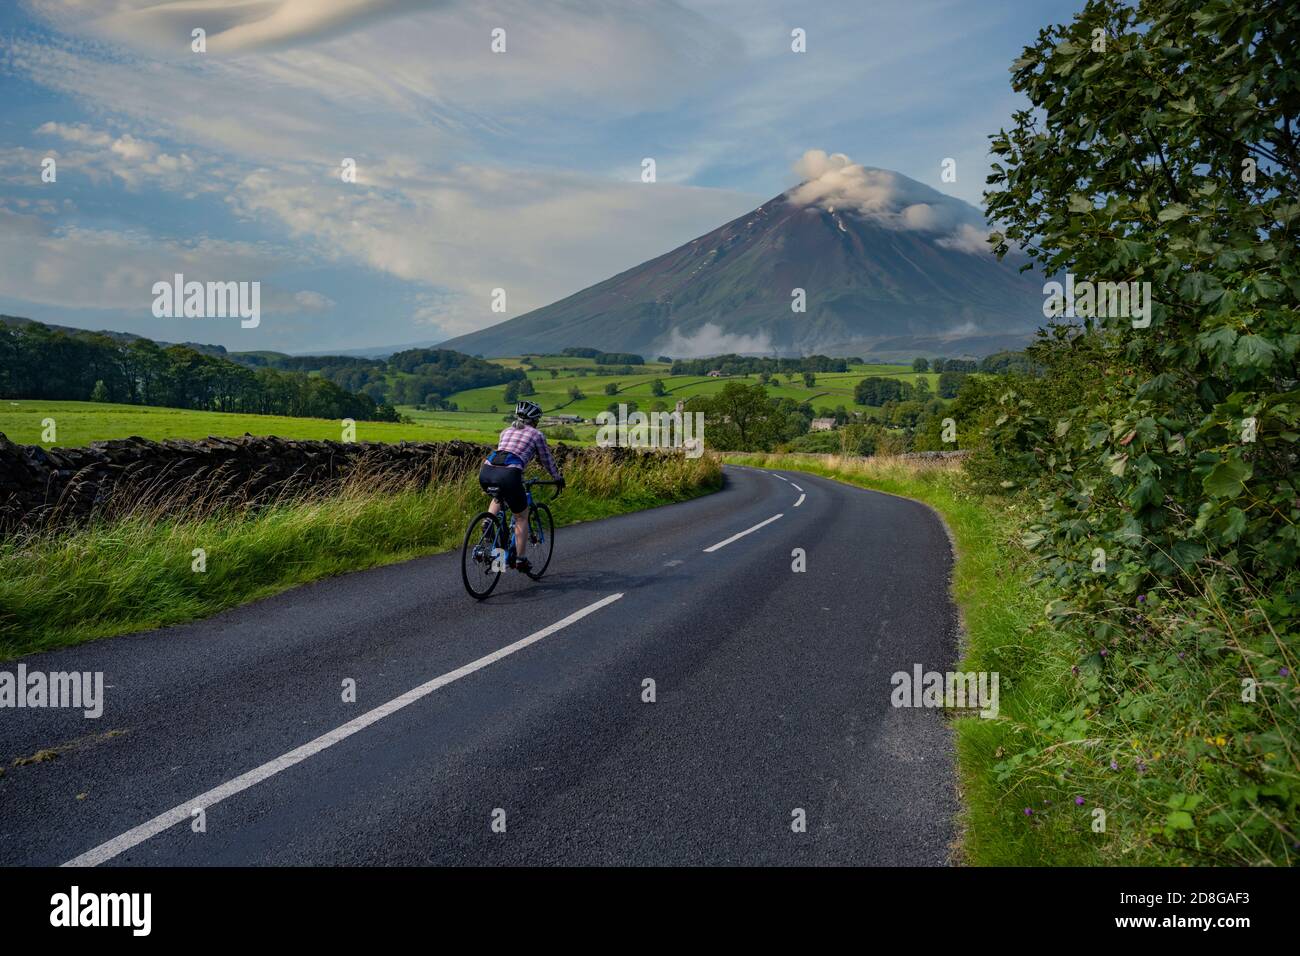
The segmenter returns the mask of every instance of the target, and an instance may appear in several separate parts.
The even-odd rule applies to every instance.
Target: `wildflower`
[[[1082,806],[1085,802],[1085,798],[1082,796],[1076,796],[1075,801],[1076,806]]]
[[[1279,669],[1279,674],[1284,677],[1289,676],[1290,672],[1289,668],[1284,666]]]
[[[1026,816],[1032,816],[1033,812],[1032,808],[1027,807],[1023,809]]]
[[[1141,594],[1143,595],[1139,595],[1137,599],[1139,603],[1146,603],[1146,594]]]
[[[1106,657],[1107,653],[1108,653],[1106,648],[1101,648],[1099,652],[1100,656]]]

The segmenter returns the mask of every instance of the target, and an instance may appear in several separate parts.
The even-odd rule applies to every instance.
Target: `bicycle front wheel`
[[[476,516],[469,524],[462,547],[462,579],[470,595],[479,600],[485,599],[493,590],[500,579],[505,561],[505,554],[498,542],[498,526],[496,517],[485,511]]]
[[[550,510],[545,504],[533,506],[529,515],[529,542],[527,554],[532,566],[529,576],[534,580],[540,579],[545,572],[550,562],[554,544],[554,524]]]

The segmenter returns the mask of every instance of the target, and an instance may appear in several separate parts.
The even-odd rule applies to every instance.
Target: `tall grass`
[[[416,480],[361,468],[328,485],[297,488],[257,507],[205,499],[178,505],[175,496],[129,492],[95,522],[71,529],[37,532],[0,542],[0,659],[102,637],[192,620],[329,575],[386,564],[459,546],[468,519],[488,503],[473,474],[422,489]],[[624,462],[594,450],[570,461],[566,468],[567,490],[551,505],[558,524],[569,524],[681,500],[718,489],[721,468],[715,459],[645,454]],[[201,551],[204,571],[195,570]]]

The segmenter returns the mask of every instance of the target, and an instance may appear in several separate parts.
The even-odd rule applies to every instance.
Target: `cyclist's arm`
[[[545,469],[549,472],[553,479],[559,480],[563,477],[556,464],[549,448],[545,435],[539,432],[539,437],[537,449],[538,459]]]

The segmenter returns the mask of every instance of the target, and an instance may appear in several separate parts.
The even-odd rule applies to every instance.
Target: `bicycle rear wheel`
[[[479,600],[485,599],[499,582],[505,557],[499,544],[497,518],[488,511],[477,515],[469,524],[462,549],[462,579],[469,594]]]
[[[533,506],[529,515],[529,542],[527,554],[532,565],[529,575],[534,581],[540,579],[545,572],[550,562],[554,544],[554,524],[550,510],[545,504]]]

